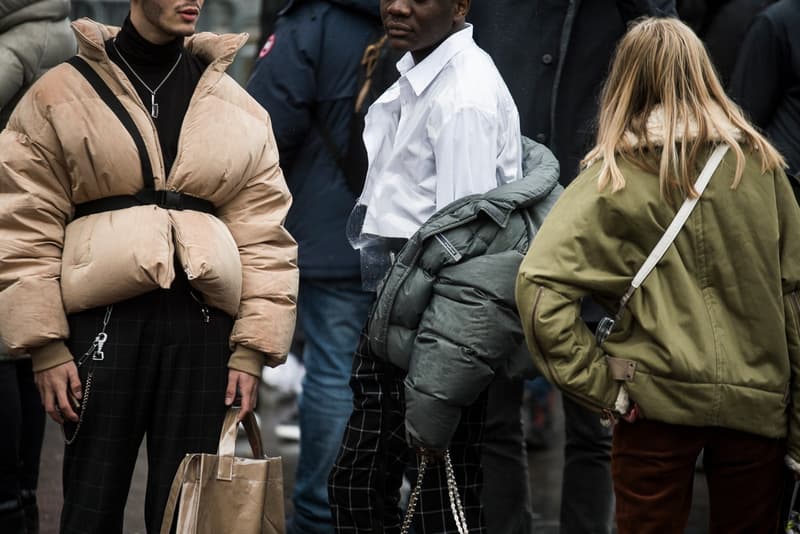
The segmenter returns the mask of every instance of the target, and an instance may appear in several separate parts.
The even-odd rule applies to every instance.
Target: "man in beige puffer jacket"
[[[83,63],[62,64],[45,74],[21,100],[0,137],[0,336],[13,352],[30,351],[45,410],[64,427],[66,438],[62,532],[121,532],[124,505],[139,444],[147,434],[149,471],[145,514],[148,531],[157,531],[175,469],[186,452],[215,452],[223,415],[239,389],[243,414],[253,409],[261,366],[282,364],[293,334],[297,285],[296,244],[282,225],[290,203],[267,113],[225,71],[246,39],[244,35],[193,34],[203,0],[131,0],[131,13],[120,30],[83,19],[73,24]],[[80,71],[81,65],[100,77],[119,102],[131,121],[127,128]]]

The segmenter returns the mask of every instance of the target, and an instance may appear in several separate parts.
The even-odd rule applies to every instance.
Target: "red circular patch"
[[[274,46],[275,42],[275,34],[271,34],[262,48],[259,54],[259,59],[264,57],[271,51]]]

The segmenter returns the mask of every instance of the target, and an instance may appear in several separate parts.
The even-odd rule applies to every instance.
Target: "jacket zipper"
[[[798,335],[800,335],[800,291],[795,291],[790,294],[790,301],[793,305],[795,313],[795,325],[797,329]]]
[[[542,349],[537,340],[535,319],[537,310],[540,300],[545,288],[540,285],[537,291],[531,316],[531,331],[533,335],[534,343],[537,349],[542,356],[551,377],[555,377],[555,372],[550,360]],[[611,410],[609,407],[605,406],[586,396],[571,391],[565,392],[562,388],[562,392],[580,404],[591,409],[599,410],[604,413]]]

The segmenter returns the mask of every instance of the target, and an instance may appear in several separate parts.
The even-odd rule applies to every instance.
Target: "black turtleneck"
[[[151,94],[134,74],[131,69],[152,89],[156,88],[175,64],[179,55],[181,56],[176,68],[156,93],[155,100],[158,105],[158,117],[153,119],[157,130],[164,159],[165,179],[169,174],[177,154],[179,136],[182,123],[193,93],[206,65],[201,60],[184,48],[182,36],[164,45],[153,44],[140,35],[127,17],[116,39],[107,41],[105,45],[110,59],[122,69],[136,90],[146,109],[150,110]],[[129,63],[130,67],[121,59],[120,54]]]

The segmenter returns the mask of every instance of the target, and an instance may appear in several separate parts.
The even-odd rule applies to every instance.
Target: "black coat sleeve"
[[[747,34],[738,57],[730,83],[729,92],[732,97],[743,109],[753,123],[763,129],[768,126],[782,98],[782,89],[786,84],[785,78],[787,57],[785,57],[787,45],[781,38],[771,19],[763,15],[756,18]]]

